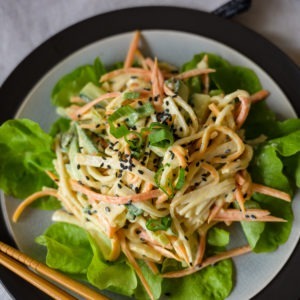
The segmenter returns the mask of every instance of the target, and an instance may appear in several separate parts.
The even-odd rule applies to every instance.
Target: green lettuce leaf
[[[52,149],[53,140],[51,136],[44,132],[38,124],[30,120],[23,119],[17,120],[10,120],[4,123],[0,128],[0,187],[4,192],[17,198],[25,198],[31,194],[39,190],[44,186],[52,186],[52,180],[45,174],[45,170],[53,170],[53,166],[52,161],[55,157],[54,153]]]
[[[128,296],[132,296],[137,286],[137,279],[134,271],[132,267],[128,264],[126,260],[121,257],[116,261],[112,263],[103,261],[103,256],[99,249],[95,243],[91,238],[90,242],[93,252],[93,257],[87,271],[87,277],[89,282],[96,287],[102,290],[105,289],[121,294]]]
[[[138,263],[140,267],[145,278],[149,285],[153,295],[155,299],[159,299],[161,294],[161,292],[162,286],[161,288],[162,281],[162,277],[158,275],[154,275],[152,271],[150,270],[146,264],[146,263],[139,259]],[[135,291],[135,298],[138,299],[143,300],[150,299],[148,295],[140,281],[139,282],[139,283],[136,290]]]
[[[231,65],[228,61],[217,55],[209,53],[201,53],[194,56],[192,60],[187,62],[182,66],[181,71],[186,71],[191,69],[196,68],[197,64],[202,60],[205,54],[209,55],[208,56],[208,64],[210,68],[215,68],[217,72],[209,74],[211,80],[211,84],[210,89],[218,89],[222,91],[227,94],[233,92],[238,89],[243,89],[247,91],[252,94],[262,89],[260,82],[256,74],[251,69],[239,66],[235,66]],[[197,93],[201,92],[201,81],[199,77],[194,77],[187,80],[187,84],[189,87],[192,93]]]
[[[67,132],[69,130],[71,121],[68,119],[62,117],[58,119],[52,124],[52,125],[50,129],[49,134],[54,138],[57,134]]]
[[[254,235],[250,238],[256,240],[255,248],[253,250],[256,252],[267,252],[276,250],[278,246],[286,242],[289,236],[292,227],[293,215],[291,204],[282,200],[256,193],[252,196],[253,200],[257,201],[262,209],[266,209],[270,211],[272,215],[285,219],[288,222],[280,223],[266,223],[263,232],[256,231],[250,234]],[[282,161],[278,155],[274,143],[273,145],[271,140],[268,144],[263,146],[256,150],[255,156],[251,164],[250,172],[254,182],[263,184],[292,194],[292,187],[287,177],[284,173],[284,166]],[[245,232],[246,236],[250,232]]]
[[[226,298],[230,293],[232,289],[233,283],[233,266],[231,260],[223,260],[215,265],[207,267],[200,271],[191,275],[182,278],[176,279],[164,279],[162,285],[163,290],[162,295],[168,296],[168,299],[177,300],[195,299],[208,300],[222,300]]]
[[[76,225],[60,222],[51,225],[44,233],[44,234],[36,238],[36,242],[47,247],[46,264],[52,268],[71,274],[86,274],[93,257],[93,252],[90,243],[88,233],[84,230]]]
[[[230,233],[227,231],[221,228],[216,227],[212,227],[208,232],[207,241],[209,245],[221,247],[228,245],[228,244],[230,240]]]
[[[105,69],[99,58],[96,58],[93,65],[87,65],[81,66],[77,68],[70,73],[62,77],[56,84],[52,91],[51,99],[53,104],[56,106],[67,107],[70,103],[70,98],[73,96],[78,95],[80,91],[87,83],[91,82],[95,84],[95,85],[99,85],[99,80],[102,75],[106,73]]]
[[[211,77],[218,89],[223,90],[225,94],[233,92],[239,89],[245,90],[252,94],[262,89],[260,82],[255,72],[248,68],[239,66],[228,66],[222,67],[217,69],[216,72],[211,74]]]

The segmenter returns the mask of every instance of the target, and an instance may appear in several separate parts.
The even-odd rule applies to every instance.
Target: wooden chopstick
[[[108,300],[108,298],[80,283],[66,276],[59,272],[54,270],[30,257],[16,249],[0,241],[0,264],[1,264],[29,282],[47,294],[55,299],[77,299],[66,292],[30,270],[23,265],[25,265],[29,267],[48,278],[74,292],[88,300]]]
[[[68,300],[75,300],[77,299],[73,297],[69,294],[64,291],[53,284],[49,282],[32,271],[5,254],[1,252],[0,253],[0,264],[1,264],[15,273],[33,285],[41,290],[55,299]]]

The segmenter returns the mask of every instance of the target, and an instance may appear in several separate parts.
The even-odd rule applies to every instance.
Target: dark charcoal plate
[[[142,7],[116,11],[96,16],[70,27],[54,36],[31,53],[13,72],[4,83],[0,91],[0,99],[10,99],[1,105],[0,118],[1,123],[8,119],[13,117],[20,104],[34,85],[54,66],[75,51],[91,43],[113,35],[138,29],[164,29],[192,33],[218,41],[232,48],[248,57],[269,74],[283,91],[291,102],[298,115],[300,111],[300,91],[298,87],[300,80],[300,72],[298,68],[288,57],[272,44],[257,34],[242,26],[207,13],[194,10],[172,7]],[[284,267],[271,283],[262,291],[253,298],[258,300],[265,299],[300,299],[300,289],[298,285],[298,280],[300,260],[300,243],[297,247]],[[43,294],[6,269],[0,267],[0,278],[11,294],[17,299],[24,299],[25,294],[34,299],[49,299],[49,297]],[[13,241],[9,235],[2,215],[0,215],[0,239],[6,243],[14,245]]]

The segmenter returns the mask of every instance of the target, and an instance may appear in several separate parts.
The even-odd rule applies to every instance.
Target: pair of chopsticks
[[[71,291],[72,291],[88,300],[108,300],[108,298],[102,295],[82,284],[76,281],[75,281],[59,272],[52,269],[28,256],[14,248],[0,241],[0,264],[18,275],[54,299],[67,300],[75,300],[78,299],[39,275],[40,274],[55,282]],[[39,274],[35,273],[34,271],[38,272]],[[33,270],[32,272],[29,268]]]

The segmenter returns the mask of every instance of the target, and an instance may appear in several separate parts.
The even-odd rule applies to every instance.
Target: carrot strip
[[[239,99],[241,104],[240,105],[238,115],[236,118],[236,123],[238,128],[240,128],[242,126],[246,119],[250,110],[251,102],[249,98],[247,97],[241,97],[240,95]]]
[[[167,278],[178,278],[186,276],[195,273],[204,268],[210,265],[216,264],[218,262],[222,260],[238,256],[247,253],[251,251],[251,247],[247,245],[248,246],[245,246],[226,251],[210,257],[204,260],[202,264],[194,266],[193,267],[178,271],[166,273],[162,275],[162,277]]]
[[[210,214],[207,220],[207,223],[210,223],[219,212],[222,208],[224,203],[221,205],[215,205],[210,212]]]
[[[255,103],[264,99],[269,95],[269,91],[265,90],[261,90],[251,95],[250,98],[251,103]]]
[[[201,264],[205,253],[206,244],[206,240],[207,232],[204,232],[200,237],[199,245],[196,256],[195,263],[194,261],[194,266]]]
[[[154,63],[152,66],[151,78],[152,86],[152,90],[154,98],[154,100],[153,104],[157,111],[161,111],[162,107],[162,90],[160,86],[159,76],[158,69],[158,62],[156,57]]]
[[[252,191],[270,196],[281,199],[285,201],[290,202],[291,200],[291,198],[289,194],[273,188],[265,186],[260,184],[252,183]]]
[[[245,213],[245,208],[244,204],[245,200],[242,192],[239,186],[236,186],[236,189],[234,193],[236,199],[239,205],[239,206],[243,213]]]
[[[159,271],[156,264],[155,263],[151,261],[145,260],[145,264],[146,263],[148,267],[154,275],[156,275],[160,272]]]
[[[48,189],[43,190],[35,193],[26,198],[25,200],[21,202],[21,203],[17,208],[14,213],[12,218],[13,222],[17,222],[20,216],[25,209],[27,207],[36,200],[42,197],[49,196],[58,197],[57,190],[48,188]]]
[[[46,170],[45,172],[50,178],[51,179],[55,182],[57,183],[59,180],[57,176],[53,173],[50,171]]]
[[[118,233],[117,233],[120,240],[121,249],[134,269],[144,287],[151,300],[154,300],[154,297],[151,290],[149,285],[142,272],[140,266],[139,266],[127,245],[125,236],[123,231],[119,229]]]
[[[134,55],[136,51],[138,48],[138,44],[140,39],[140,35],[141,35],[140,31],[135,31],[135,33],[132,40],[130,45],[128,51],[124,64],[124,69],[125,69],[129,68],[132,64],[134,60]]]
[[[186,155],[185,151],[181,151],[184,149],[180,146],[173,146],[172,149],[172,151],[175,155],[178,160],[181,167],[184,168],[187,166],[187,162],[185,158]]]
[[[188,78],[205,74],[207,74],[215,72],[215,69],[209,69],[211,68],[205,69],[200,69],[196,68],[196,69],[189,70],[185,72],[179,74],[173,77],[176,79],[180,79],[180,80],[184,79],[188,79]]]
[[[115,98],[121,95],[121,93],[119,92],[111,92],[113,93],[109,93],[102,95],[99,97],[90,102],[73,112],[72,117],[72,119],[76,120],[80,118],[82,114],[83,114],[93,107],[95,105],[104,100],[112,98]]]
[[[258,209],[246,209],[245,213],[237,209],[229,209],[225,210],[223,209],[218,212],[213,219],[213,220],[218,221],[254,221],[275,222],[286,222],[286,220],[272,216],[270,216],[270,212],[266,210]]]
[[[74,191],[82,193],[88,196],[89,200],[94,201],[102,201],[115,204],[126,204],[131,201],[134,202],[139,202],[148,200],[154,198],[156,198],[162,194],[163,192],[159,190],[158,189],[143,193],[131,195],[119,197],[115,196],[104,195],[93,191],[87,187],[82,185],[77,182],[73,180],[71,180],[71,186]]]

